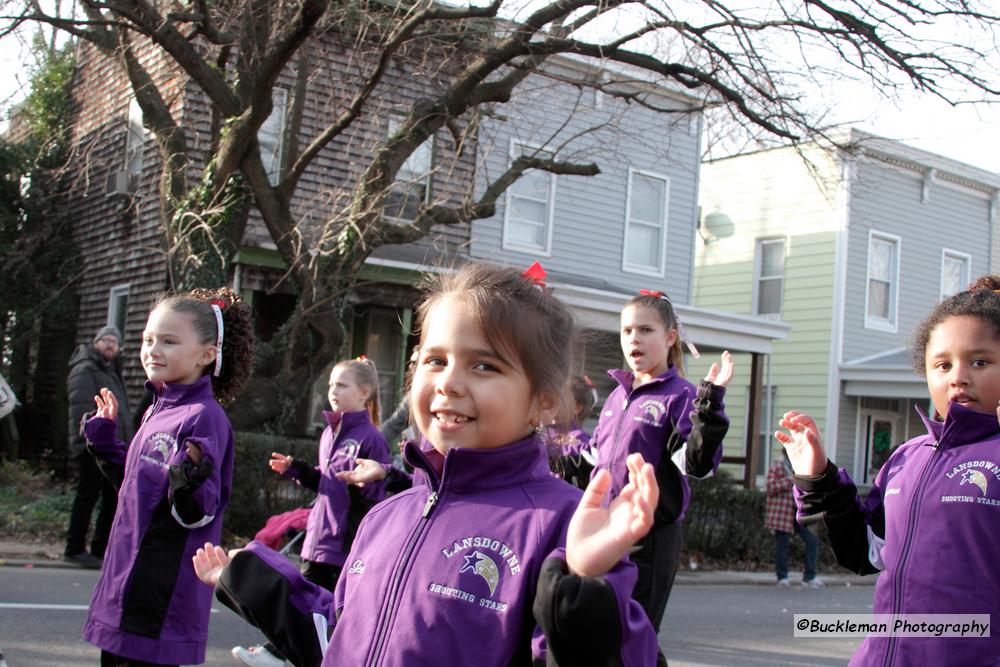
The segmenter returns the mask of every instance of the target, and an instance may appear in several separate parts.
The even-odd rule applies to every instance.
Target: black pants
[[[103,558],[117,505],[117,493],[114,487],[103,475],[93,457],[85,452],[75,458],[78,468],[78,479],[67,532],[66,555],[71,556],[86,551],[87,536],[94,508],[100,500],[100,506],[95,526],[90,550],[93,555]]]
[[[642,606],[650,620],[656,633],[658,633],[679,564],[682,542],[682,524],[676,522],[663,525],[654,525],[650,532],[636,544],[640,548],[629,556],[638,567],[638,576],[632,597]]]
[[[151,663],[139,660],[118,656],[109,652],[101,650],[101,667],[172,667],[170,666],[161,665],[158,663]]]
[[[304,578],[332,592],[335,588],[343,567],[334,565],[306,560],[301,561],[300,570]],[[269,652],[279,658],[284,659],[284,657],[274,645],[269,642],[264,645]]]

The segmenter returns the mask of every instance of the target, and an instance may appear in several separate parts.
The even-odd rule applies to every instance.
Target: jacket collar
[[[949,407],[948,413],[943,423],[931,420],[919,405],[915,406],[918,414],[936,443],[945,448],[975,442],[993,437],[1000,433],[1000,423],[995,413],[984,413],[975,411],[953,402]]]
[[[608,371],[608,375],[618,382],[627,392],[633,391],[633,384],[635,377],[633,372],[622,369],[612,369]],[[665,383],[679,375],[676,366],[671,364],[665,372],[636,389],[654,386],[659,383]]]
[[[331,429],[336,429],[338,424],[348,429],[369,422],[368,410],[364,410],[349,412],[340,412],[325,410],[323,412],[324,420]]]
[[[480,491],[485,489],[509,486],[549,477],[549,465],[545,445],[540,437],[533,434],[527,438],[499,448],[489,449],[455,448],[449,451],[444,458],[444,464],[440,476],[430,459],[436,452],[424,452],[416,442],[406,442],[404,453],[407,462],[425,472],[433,489],[439,489],[445,485],[452,491]]]
[[[178,404],[214,398],[210,375],[204,375],[192,384],[167,383],[146,381],[145,388],[150,391],[164,404]]]

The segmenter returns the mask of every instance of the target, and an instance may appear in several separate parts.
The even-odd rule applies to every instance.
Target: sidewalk
[[[73,569],[79,566],[62,561],[64,545],[52,543],[27,543],[10,540],[0,539],[0,567],[36,567]],[[772,571],[757,572],[718,570],[682,570],[677,573],[676,585],[758,585],[775,586],[775,577]],[[842,571],[834,574],[821,574],[820,577],[828,587],[835,586],[873,586],[877,578],[872,576],[862,577]],[[801,572],[789,571],[789,579],[792,586],[797,586],[801,578]]]

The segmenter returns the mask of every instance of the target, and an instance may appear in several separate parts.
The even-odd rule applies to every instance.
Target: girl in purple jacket
[[[125,472],[110,480],[119,487],[118,504],[101,574],[93,593],[82,636],[101,649],[101,667],[194,664],[204,663],[211,598],[186,563],[206,540],[218,541],[231,489],[234,444],[232,428],[221,404],[232,401],[249,379],[253,361],[253,339],[250,309],[228,288],[213,291],[199,289],[183,295],[160,297],[151,311],[142,336],[140,359],[149,380],[146,385],[155,398],[130,446],[116,439],[117,404],[113,393],[104,387],[96,398],[97,412],[85,425],[86,444],[104,470]]]
[[[732,356],[723,351],[721,364],[713,364],[704,381],[697,388],[683,377],[682,330],[669,300],[662,292],[644,291],[627,302],[621,313],[620,341],[629,369],[608,371],[618,384],[609,396],[602,410],[593,438],[598,454],[597,468],[610,471],[612,498],[628,481],[626,460],[632,453],[639,453],[654,467],[660,492],[653,528],[640,542],[631,557],[638,567],[638,579],[633,596],[646,611],[655,629],[660,627],[680,557],[682,535],[681,524],[690,496],[687,476],[702,478],[713,474],[721,460],[723,439],[728,429],[728,419],[724,412],[723,395],[733,373]]]
[[[914,367],[925,375],[935,414],[932,420],[917,409],[929,432],[897,447],[882,466],[868,495],[862,500],[846,469],[837,469],[822,446],[816,424],[810,416],[795,410],[784,414],[775,437],[786,447],[793,469],[800,520],[825,522],[839,564],[862,575],[882,572],[875,585],[873,612],[887,621],[887,630],[899,615],[961,614],[1000,618],[1000,578],[995,574],[1000,548],[1000,410],[1000,276],[984,276],[963,291],[941,302],[917,329],[911,347]],[[1000,634],[991,628],[988,636],[935,636],[869,635],[852,658],[850,665],[995,667],[1000,662]]]
[[[324,411],[325,428],[321,436],[318,451],[319,463],[315,466],[278,452],[272,453],[269,465],[276,473],[289,477],[318,494],[309,515],[301,553],[301,572],[306,579],[330,591],[334,590],[360,521],[371,508],[385,497],[385,484],[372,483],[361,486],[350,486],[340,479],[340,474],[355,467],[355,458],[362,457],[386,466],[391,459],[386,441],[379,430],[380,410],[378,374],[375,363],[365,357],[338,362],[332,370],[329,379],[328,400],[332,411]],[[280,667],[285,660],[276,646],[270,644],[245,648],[237,645],[231,652],[237,660],[252,667]]]
[[[652,666],[656,659],[656,637],[642,609],[629,598],[636,571],[624,554],[649,529],[658,494],[652,469],[637,455],[628,459],[629,481],[611,506],[601,506],[611,476],[599,472],[584,493],[551,475],[541,431],[561,414],[573,346],[573,318],[568,309],[540,286],[512,270],[470,264],[455,273],[438,276],[438,285],[419,308],[420,352],[411,387],[412,415],[426,446],[408,443],[404,454],[425,480],[377,505],[362,522],[334,595],[310,583],[258,542],[230,556],[210,543],[194,558],[195,569],[223,602],[262,628],[295,665],[412,667],[418,665],[528,666],[538,664]]]

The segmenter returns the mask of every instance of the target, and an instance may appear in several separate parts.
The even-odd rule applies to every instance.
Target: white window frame
[[[781,237],[766,237],[756,239],[755,249],[753,293],[752,298],[752,313],[757,316],[780,318],[782,313],[783,305],[783,289],[785,277],[785,262],[787,258],[787,237]],[[762,280],[780,280],[781,286],[777,313],[759,313],[760,304],[759,300],[760,284]],[[763,263],[763,246],[767,244],[780,243],[783,251],[782,270],[780,277],[769,276],[765,278],[761,275]]]
[[[506,189],[505,196],[502,241],[502,248],[507,250],[531,253],[536,256],[551,257],[551,252],[554,222],[555,201],[557,186],[557,177],[555,173],[538,170],[548,174],[549,181],[544,234],[545,242],[540,246],[511,240],[509,232],[511,223],[510,214],[512,207],[512,198],[517,197],[529,199],[515,194],[510,186]],[[531,155],[540,153],[551,158],[553,153],[542,146],[511,139],[510,143],[508,166],[521,155]]]
[[[389,187],[391,189],[399,183],[414,185],[423,183],[424,189],[423,204],[429,203],[431,196],[432,177],[435,169],[434,135],[432,134],[413,151],[404,162],[397,173],[397,177]],[[399,178],[399,173],[407,170],[410,163],[419,152],[426,149],[429,153],[429,168],[424,175],[416,179]],[[388,128],[386,136],[391,136],[401,124],[403,116],[391,113],[388,117]],[[414,219],[387,215],[382,217],[390,223],[400,225],[408,225],[413,223]]]
[[[143,123],[143,113],[134,95],[130,100],[126,121],[126,137],[123,168],[129,178],[129,187],[132,192],[136,189],[144,167],[144,155],[147,132]]]
[[[899,283],[902,247],[902,239],[898,236],[874,230],[869,230],[866,263],[865,294],[864,328],[894,333],[898,332],[898,310],[900,287]],[[871,265],[873,242],[877,240],[893,244],[895,250],[894,263],[894,276],[889,295],[890,303],[890,315],[888,319],[873,316],[869,314],[869,284],[871,280]]]
[[[964,271],[960,283],[959,291],[963,291],[970,282],[972,256],[969,254],[947,248],[942,248],[941,260],[940,283],[940,300],[943,301],[953,294],[945,294],[945,287],[944,283],[945,273],[945,262],[947,259],[960,260],[964,261]]]
[[[275,152],[266,155],[261,151],[261,159],[269,181],[273,187],[280,182],[283,157],[288,98],[288,89],[277,87],[272,90],[272,110],[268,117],[258,131],[258,143],[263,147],[264,143],[261,139],[261,134],[267,124],[272,123],[277,125],[275,131]]]
[[[118,304],[118,299],[123,295],[126,299],[126,312],[121,314],[123,323],[127,323],[127,300],[130,290],[130,283],[125,283],[112,286],[109,290],[106,325],[118,326],[119,313]],[[119,329],[124,337],[124,325]]]
[[[666,254],[669,210],[670,178],[664,174],[629,167],[626,193],[626,203],[622,258],[622,272],[657,277],[665,277],[665,258]],[[658,265],[656,269],[645,266],[630,264],[628,258],[629,236],[631,221],[633,178],[637,174],[649,178],[664,181],[663,217],[661,224],[661,244]]]

